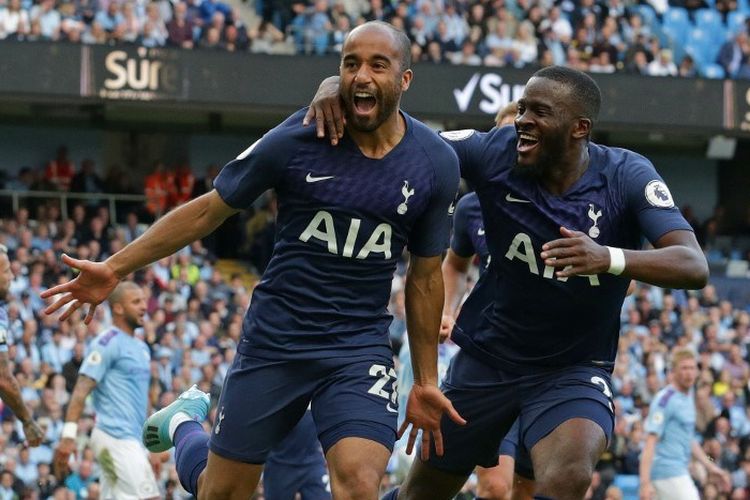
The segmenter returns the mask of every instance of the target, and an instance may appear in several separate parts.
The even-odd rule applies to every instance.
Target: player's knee
[[[512,485],[507,483],[504,479],[494,478],[493,479],[480,482],[477,488],[477,493],[480,498],[491,500],[511,500]]]
[[[591,478],[593,471],[588,464],[577,462],[567,462],[562,461],[560,463],[546,467],[536,478],[537,492],[551,495],[555,498],[563,499],[574,498],[583,498],[591,482]]]
[[[376,497],[378,492],[381,476],[380,472],[373,467],[362,464],[355,464],[351,463],[339,468],[335,471],[331,471],[331,480],[335,498],[372,498]]]
[[[251,489],[245,488],[238,481],[232,482],[223,481],[201,480],[198,487],[198,500],[217,500],[239,498],[243,490],[247,490],[247,496],[251,495]]]

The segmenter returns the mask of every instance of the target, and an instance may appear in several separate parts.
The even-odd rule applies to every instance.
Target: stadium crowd
[[[100,307],[93,322],[85,326],[80,310],[64,323],[44,314],[40,292],[70,278],[70,271],[60,263],[60,254],[101,261],[143,232],[146,220],[211,187],[212,168],[205,179],[195,180],[186,165],[172,170],[159,164],[145,182],[146,204],[119,221],[110,220],[107,207],[75,203],[65,218],[55,200],[36,201],[0,218],[0,243],[8,247],[14,277],[7,306],[10,319],[10,354],[23,395],[47,435],[42,447],[25,447],[22,427],[5,405],[0,412],[0,498],[98,498],[97,478],[102,469],[87,444],[95,416],[90,405],[79,423],[78,446],[80,452],[70,475],[59,484],[51,472],[52,454],[60,438],[66,406],[89,342],[112,320],[107,307]],[[712,284],[695,294],[639,284],[623,305],[621,339],[612,383],[617,417],[613,440],[598,466],[588,498],[615,498],[620,486],[626,493],[638,471],[639,457],[644,441],[644,421],[653,396],[668,383],[669,351],[676,347],[687,347],[699,354],[700,376],[695,392],[698,416],[697,435],[706,453],[732,474],[732,492],[725,491],[695,462],[690,470],[705,499],[749,498],[750,482],[750,311],[721,298]],[[141,285],[148,299],[148,317],[142,333],[152,352],[150,408],[157,411],[194,383],[216,402],[239,339],[243,314],[251,299],[252,283],[240,274],[225,276],[216,267],[217,241],[199,242],[135,274],[134,280]],[[76,173],[63,147],[45,169],[22,170],[16,178],[6,180],[6,186],[103,192],[107,185],[87,162]],[[273,241],[273,198],[243,220],[246,253],[268,257]],[[406,333],[401,275],[393,280],[391,307],[394,318],[390,331],[395,358]],[[170,453],[151,457],[165,498],[181,498],[182,492]],[[703,224],[690,216],[708,253],[715,235],[730,232],[720,210]],[[397,453],[385,482],[397,484],[403,471],[403,455]],[[262,271],[265,263],[262,258],[254,260],[255,271]],[[473,485],[469,482],[463,494],[471,498]]]
[[[3,0],[0,4],[0,40],[55,40],[88,44],[135,44],[147,47],[174,47],[276,54],[323,54],[339,52],[347,32],[368,20],[382,20],[404,29],[412,41],[413,59],[425,62],[514,67],[564,64],[587,71],[605,73],[621,72],[657,76],[750,78],[750,47],[746,17],[750,10],[747,0],[645,0],[640,4],[634,0],[563,0],[554,2],[547,0],[423,0],[411,1],[365,0],[256,0],[254,6],[259,15],[244,20],[240,10],[220,0]]]

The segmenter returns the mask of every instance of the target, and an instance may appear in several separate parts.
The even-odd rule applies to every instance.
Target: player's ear
[[[402,91],[407,91],[413,78],[413,71],[410,69],[408,69],[402,73],[401,82]]]
[[[590,119],[583,117],[579,117],[576,119],[576,123],[573,130],[573,137],[576,139],[584,139],[588,137],[591,133],[592,123]]]

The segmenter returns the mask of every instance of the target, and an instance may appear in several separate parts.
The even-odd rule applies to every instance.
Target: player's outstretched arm
[[[339,76],[331,76],[322,81],[318,89],[303,120],[303,125],[307,127],[314,119],[316,123],[316,129],[318,138],[324,138],[327,134],[330,139],[332,145],[336,145],[344,133],[345,118],[342,110],[343,108],[339,91]]]
[[[445,296],[439,336],[439,341],[444,342],[450,335],[455,321],[456,311],[457,308],[466,288],[466,278],[471,259],[458,255],[450,248],[442,264],[442,273],[444,285],[444,292]]]
[[[408,268],[405,287],[405,300],[408,337],[414,376],[414,384],[408,398],[405,419],[399,431],[399,437],[403,435],[407,428],[412,425],[407,446],[407,453],[411,453],[419,430],[422,430],[422,460],[429,458],[431,439],[434,439],[435,448],[438,455],[443,455],[443,445],[440,422],[444,412],[457,423],[464,424],[465,420],[461,417],[437,386],[437,344],[441,313],[444,299],[440,256],[430,257],[419,257],[412,254]]]
[[[10,366],[10,362],[7,352],[0,352],[0,396],[3,402],[7,404],[12,410],[15,415],[23,424],[24,434],[29,445],[35,447],[42,442],[44,435],[32,417],[32,413],[24,403],[21,394],[21,390],[17,380],[11,371]]]
[[[687,230],[674,230],[663,235],[654,244],[655,249],[637,250],[611,249],[595,242],[584,233],[561,227],[560,232],[563,237],[543,245],[541,255],[545,264],[556,268],[558,277],[569,277],[577,275],[590,275],[610,272],[665,288],[699,289],[705,286],[709,273],[706,259],[693,233]],[[620,263],[614,261],[619,258]]]
[[[228,217],[238,211],[226,204],[214,190],[170,212],[155,223],[141,236],[105,261],[100,263],[78,260],[63,255],[63,261],[68,265],[80,271],[79,275],[71,281],[42,292],[41,297],[46,299],[57,294],[62,294],[55,302],[45,309],[45,314],[51,314],[68,304],[70,305],[59,319],[64,320],[84,304],[90,305],[84,322],[89,323],[93,317],[96,306],[106,299],[120,280],[132,272],[173,253],[188,244],[211,233]]]
[[[78,376],[72,395],[68,403],[61,439],[54,453],[53,472],[59,480],[63,480],[66,475],[70,472],[69,467],[69,463],[70,455],[76,451],[76,446],[75,439],[77,434],[78,422],[84,408],[86,399],[96,386],[96,381],[89,377],[82,374]]]

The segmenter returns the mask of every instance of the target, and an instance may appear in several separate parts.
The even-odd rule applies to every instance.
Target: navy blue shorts
[[[222,457],[246,463],[263,464],[270,451],[285,438],[302,417],[310,403],[318,437],[325,452],[339,440],[348,437],[358,437],[376,441],[392,451],[395,440],[398,409],[396,383],[396,375],[391,358],[376,354],[314,360],[268,360],[245,355],[238,352],[226,377],[219,402],[216,421],[210,437],[209,449]]]
[[[514,473],[526,479],[534,480],[533,466],[529,452],[524,446],[519,446],[520,436],[520,420],[516,419],[508,432],[502,441],[498,453],[501,456],[511,456],[514,460]]]
[[[268,456],[263,473],[263,483],[265,498],[277,500],[294,500],[297,493],[300,493],[305,500],[331,500],[330,481],[323,453],[317,437],[317,431],[310,411],[308,411],[290,433]]]
[[[466,426],[459,426],[446,417],[442,419],[441,427],[444,443],[444,457],[437,457],[433,448],[428,464],[438,469],[451,473],[468,475],[475,466],[492,467],[496,465],[501,442],[517,418],[519,422],[519,446],[528,450],[562,423],[573,418],[586,418],[599,424],[609,441],[614,424],[611,387],[609,373],[604,369],[582,365],[543,371],[533,375],[521,375],[491,367],[461,350],[452,360],[442,389],[457,410],[467,421]]]

